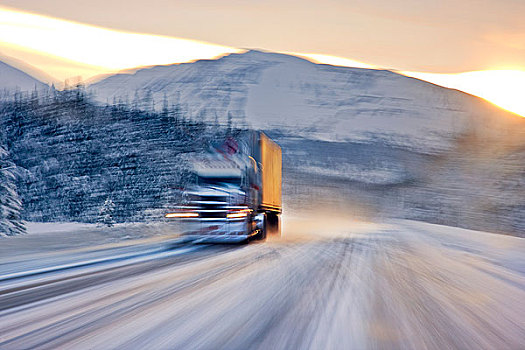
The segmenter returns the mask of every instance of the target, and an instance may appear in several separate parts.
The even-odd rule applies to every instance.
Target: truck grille
[[[200,202],[202,203],[197,203],[197,206],[205,210],[223,210],[226,205],[226,203],[217,204],[215,203],[206,203]]]
[[[202,218],[215,218],[222,219],[226,218],[227,212],[228,211],[201,211],[198,215]]]
[[[204,202],[218,202],[227,203],[228,201],[228,197],[224,196],[199,196],[199,201]]]

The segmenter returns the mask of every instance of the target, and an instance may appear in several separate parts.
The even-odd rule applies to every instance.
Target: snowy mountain
[[[146,68],[109,77],[89,87],[103,104],[93,103],[82,87],[33,97],[29,95],[0,104],[0,120],[6,132],[7,148],[21,175],[17,184],[24,208],[24,218],[39,221],[96,221],[104,204],[109,200],[115,204],[116,221],[135,221],[157,216],[154,211],[175,204],[191,174],[185,173],[183,162],[185,153],[205,150],[209,141],[223,139],[226,129],[215,122],[226,124],[232,119],[234,128],[248,126],[265,130],[283,148],[283,193],[286,213],[307,208],[336,208],[356,217],[400,217],[469,228],[521,235],[525,232],[525,120],[476,97],[387,71],[317,65],[296,57],[278,54],[251,51],[217,59],[184,64]]]
[[[340,67],[316,64],[294,56],[256,51],[250,51],[240,54],[231,54],[216,60],[202,60],[191,63],[149,67],[132,72],[114,75],[90,86],[99,101],[145,101],[159,110],[165,102],[182,104],[188,115],[197,118],[217,119],[224,124],[230,114],[238,124],[260,129],[278,129],[296,135],[319,140],[365,142],[382,140],[390,144],[419,149],[430,153],[451,148],[454,139],[475,129],[476,133],[489,137],[497,137],[508,132],[509,124],[513,125],[518,118],[476,97],[395,73],[391,71]]]
[[[47,85],[36,79],[30,75],[12,66],[0,61],[0,90],[4,90],[13,91],[19,89],[25,91],[35,90],[35,86],[39,90],[47,87]]]
[[[235,124],[264,130],[283,147],[284,194],[287,210],[302,209],[308,205],[332,207],[336,206],[357,216],[378,215],[403,217],[450,225],[518,234],[525,230],[525,119],[499,108],[475,96],[384,70],[338,67],[316,64],[293,56],[255,51],[233,54],[215,60],[205,60],[192,63],[150,67],[112,76],[90,86],[100,102],[123,101],[143,109],[161,109],[173,103],[181,107],[185,117],[212,122],[217,120],[224,124],[230,116]]]

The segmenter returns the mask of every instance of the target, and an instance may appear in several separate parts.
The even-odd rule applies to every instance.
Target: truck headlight
[[[228,213],[227,214],[227,218],[232,219],[236,219],[243,218],[247,217],[250,212],[250,210],[248,209],[243,209],[239,210],[233,210]]]
[[[199,214],[195,212],[176,212],[172,213],[168,213],[164,216],[167,218],[194,218],[199,217]]]

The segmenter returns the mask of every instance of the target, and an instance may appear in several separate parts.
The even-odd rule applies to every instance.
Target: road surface
[[[398,220],[385,224],[351,224],[342,227],[331,221],[330,225],[321,224],[287,227],[283,239],[240,246],[176,245],[142,254],[102,261],[24,276],[3,274],[4,280],[0,282],[0,349],[358,349],[525,349],[525,239]]]

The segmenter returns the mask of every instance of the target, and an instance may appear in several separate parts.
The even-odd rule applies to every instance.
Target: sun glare
[[[521,70],[487,70],[485,71],[477,71],[452,74],[445,74],[403,71],[398,73],[405,75],[427,81],[444,87],[456,89],[482,98],[502,108],[519,115],[525,118],[525,99],[522,92],[525,91],[525,71]],[[292,54],[309,60],[315,63],[328,64],[336,66],[340,66],[375,69],[381,69],[381,67],[361,62],[334,56],[319,54],[314,54],[292,53]]]
[[[485,71],[477,71],[454,74],[442,74],[411,72],[401,72],[402,74],[431,82],[441,86],[457,89],[483,98],[500,107],[524,117],[525,117],[525,100],[524,96],[525,86],[525,71],[519,70],[487,70]]]
[[[242,51],[234,48],[190,40],[157,35],[133,33],[108,29],[9,9],[0,6],[0,45],[8,45],[77,62],[100,67],[104,70],[116,70],[147,65],[156,65],[185,62],[197,59],[213,58],[228,53]]]
[[[358,61],[340,57],[322,54],[302,53],[288,53],[296,56],[304,58],[311,61],[315,63],[326,64],[337,66],[351,67],[362,68],[368,68],[373,69],[379,67]]]

